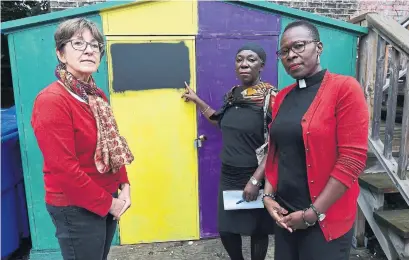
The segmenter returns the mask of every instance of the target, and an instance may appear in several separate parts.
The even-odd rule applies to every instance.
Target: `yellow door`
[[[110,99],[120,132],[126,138],[135,157],[134,162],[127,169],[131,187],[132,206],[120,220],[120,244],[128,244],[195,239],[199,238],[197,153],[194,143],[197,133],[195,105],[183,102],[181,98],[186,80],[195,89],[195,60],[194,37],[178,37],[107,37],[107,47],[110,87]]]

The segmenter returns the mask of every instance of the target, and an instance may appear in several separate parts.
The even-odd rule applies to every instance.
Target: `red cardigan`
[[[348,188],[341,198],[330,207],[326,213],[326,218],[319,224],[328,242],[343,235],[351,229],[355,220],[357,208],[357,198],[359,194],[358,176],[364,170],[366,162],[369,115],[364,95],[359,83],[352,77],[334,74],[326,72],[320,88],[311,105],[300,122],[302,126],[306,157],[308,185],[312,202],[314,202],[326,185],[330,177],[337,179]],[[270,141],[265,173],[268,180],[277,191],[278,167],[278,154],[275,149],[274,142]],[[272,109],[273,120],[275,118],[282,102],[286,96],[297,84],[293,84],[279,92]]]
[[[96,122],[88,104],[78,100],[73,96],[58,82],[54,82],[39,93],[34,103],[31,123],[40,149],[44,158],[44,165],[43,169],[46,195],[45,199],[48,204],[56,206],[65,206],[72,205],[84,208],[101,216],[107,215],[112,204],[112,194],[118,190],[120,184],[129,183],[125,166],[117,174],[102,174],[97,171],[94,160],[94,156],[97,139],[97,133]]]

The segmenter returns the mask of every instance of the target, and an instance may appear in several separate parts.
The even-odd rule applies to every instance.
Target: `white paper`
[[[242,200],[243,190],[231,190],[227,191],[223,191],[223,195],[224,209],[227,210],[234,210],[249,209],[264,208],[264,203],[263,205],[262,198],[263,190],[260,190],[259,193],[257,200],[249,202],[244,201],[238,204],[237,203],[237,202]]]

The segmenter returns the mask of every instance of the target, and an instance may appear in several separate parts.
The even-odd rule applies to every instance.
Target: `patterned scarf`
[[[96,121],[97,129],[97,143],[94,158],[97,170],[101,173],[116,173],[124,165],[128,165],[134,160],[134,156],[132,154],[124,137],[120,135],[111,107],[102,97],[101,90],[98,89],[92,76],[90,76],[89,82],[84,82],[75,78],[72,74],[67,71],[65,64],[59,64],[56,69],[55,72],[56,77],[72,92],[80,97],[88,103]]]
[[[234,87],[228,92],[227,97],[227,102],[232,103],[244,103],[253,104],[259,106],[263,106],[265,98],[270,91],[271,90],[273,90],[272,93],[275,97],[276,92],[277,94],[277,89],[268,83],[260,82],[260,83],[254,86],[244,89],[241,93],[242,96],[238,99],[234,97],[233,92],[233,90],[239,86]]]

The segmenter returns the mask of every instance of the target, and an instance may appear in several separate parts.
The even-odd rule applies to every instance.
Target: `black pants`
[[[73,206],[61,207],[46,205],[47,209],[56,228],[56,238],[58,239],[62,255],[64,260],[106,260],[109,252],[111,243],[117,226],[117,221],[113,220],[113,216],[109,214],[105,217],[101,217],[83,208]]]
[[[348,260],[352,241],[353,229],[352,229],[344,235],[337,239],[327,242],[318,224],[304,230],[297,230],[291,233],[284,229],[279,227],[276,224],[275,235],[275,260]]]
[[[242,238],[240,234],[231,233],[227,232],[220,232],[220,236],[222,243],[228,254],[231,260],[244,260],[242,252]],[[251,235],[251,260],[265,260],[268,248],[269,238],[267,234],[260,234],[256,235]]]

